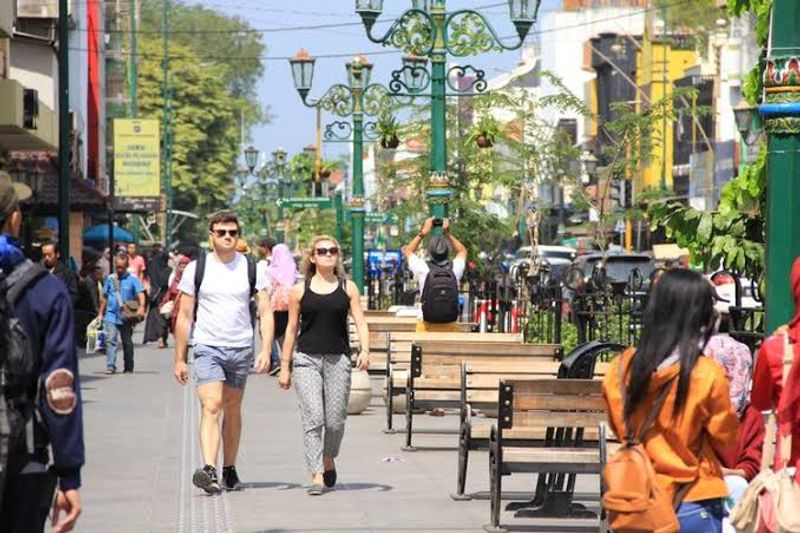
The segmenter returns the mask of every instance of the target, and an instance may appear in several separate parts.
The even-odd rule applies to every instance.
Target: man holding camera
[[[465,270],[467,249],[450,231],[449,219],[429,218],[424,221],[419,233],[402,249],[405,259],[419,286],[421,306],[417,328],[417,332],[434,331],[446,332],[457,331],[458,309],[458,287]],[[426,262],[415,253],[423,239],[431,233],[434,227],[441,227],[444,235],[436,235],[431,238],[428,245],[428,258]],[[450,256],[451,250],[455,252],[455,256],[451,261]]]

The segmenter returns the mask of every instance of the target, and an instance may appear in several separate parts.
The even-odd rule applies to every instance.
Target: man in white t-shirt
[[[254,292],[257,298],[263,344],[255,363],[255,371],[260,374],[269,370],[274,327],[266,279],[245,256],[234,250],[241,227],[234,213],[223,212],[215,215],[210,222],[209,230],[214,252],[188,264],[179,285],[181,303],[176,325],[175,379],[182,385],[188,382],[187,356],[189,335],[193,323],[194,374],[201,406],[200,436],[201,452],[205,464],[193,473],[193,484],[209,494],[220,493],[223,487],[227,490],[242,490],[235,464],[241,432],[241,407],[246,381],[254,362],[253,328],[250,305]],[[222,488],[216,470],[220,436],[220,415],[225,416],[221,431],[223,449]],[[199,282],[199,291],[195,288],[198,263],[205,262]]]
[[[418,285],[421,298],[424,291],[424,287],[432,266],[440,268],[448,268],[452,270],[458,285],[464,273],[466,263],[467,249],[450,231],[449,219],[436,219],[432,217],[424,221],[419,234],[415,236],[403,250],[408,267],[413,274]],[[423,320],[421,308],[416,331],[457,331],[456,321],[444,323],[433,323]],[[437,235],[431,238],[428,248],[428,254],[429,258],[427,262],[422,259],[415,253],[424,238],[430,234],[435,226],[435,222],[440,222],[444,236]],[[456,256],[451,261],[449,257],[451,247]]]

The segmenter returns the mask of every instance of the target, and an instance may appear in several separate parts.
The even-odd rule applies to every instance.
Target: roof
[[[59,202],[59,182],[58,169],[56,165],[57,159],[47,153],[39,152],[37,157],[42,177],[40,186],[28,200],[23,203],[22,208],[24,212],[30,210],[35,206],[37,215],[50,215],[58,212]],[[73,175],[70,182],[70,210],[74,212],[83,211],[105,211],[107,204],[107,196],[91,185],[85,180]]]

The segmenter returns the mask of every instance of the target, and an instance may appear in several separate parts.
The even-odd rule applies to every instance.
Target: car
[[[556,280],[563,280],[567,272],[578,255],[576,249],[571,247],[550,245],[539,245],[536,247],[537,253],[537,257],[548,264],[550,269],[550,278]],[[532,246],[524,246],[517,250],[516,254],[515,267],[524,261],[529,261],[532,257]]]
[[[604,263],[606,279],[611,282],[628,282],[635,273],[642,284],[632,288],[636,290],[648,290],[650,283],[650,279],[656,268],[655,262],[649,254],[637,253],[606,254],[602,253],[591,253],[576,258],[572,265],[572,271],[577,274],[570,274],[567,284],[573,289],[579,289],[589,284],[597,267]]]

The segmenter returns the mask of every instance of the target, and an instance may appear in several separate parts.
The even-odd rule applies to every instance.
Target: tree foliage
[[[189,47],[173,44],[174,55],[171,60],[170,90],[171,94],[171,167],[175,209],[204,214],[224,206],[233,190],[233,175],[239,148],[239,112],[243,104],[242,100],[231,95],[224,82],[225,67],[221,65],[204,65]],[[163,72],[159,54],[161,40],[146,36],[140,42],[141,57],[139,73],[139,113],[141,117],[161,120],[163,112]],[[194,241],[189,234],[192,228],[185,225],[183,237]]]
[[[179,0],[167,0],[169,12],[169,38],[171,59],[179,58],[179,51],[172,46],[187,48],[193,52],[199,64],[216,66],[224,84],[233,97],[241,99],[243,115],[248,125],[255,125],[268,120],[267,110],[258,104],[257,85],[265,70],[260,57],[266,52],[261,33],[253,31],[248,22],[240,17],[223,14],[198,4],[189,5]],[[162,28],[163,16],[163,0],[142,0],[140,31],[144,38],[158,38]],[[160,58],[162,49],[152,52]]]

